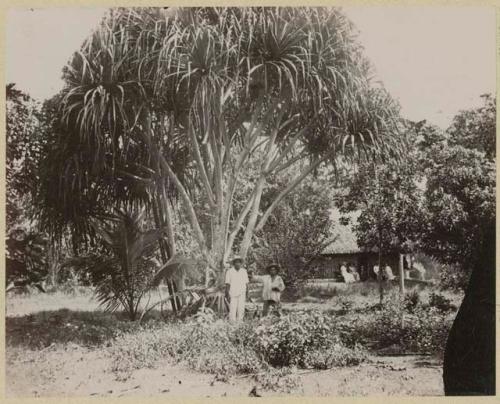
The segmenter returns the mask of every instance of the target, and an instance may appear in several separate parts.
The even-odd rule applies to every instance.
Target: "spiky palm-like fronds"
[[[95,213],[97,206],[128,204],[131,199],[146,204],[162,187],[181,198],[198,244],[210,265],[221,267],[224,257],[233,248],[234,232],[244,230],[240,251],[244,256],[254,231],[261,229],[274,207],[322,163],[343,156],[350,158],[391,158],[400,154],[404,143],[399,135],[398,106],[383,89],[374,87],[370,80],[370,64],[364,56],[350,22],[339,9],[296,7],[196,8],[113,9],[72,60],[65,74],[67,84],[61,103],[61,121],[65,129],[57,142],[61,155],[49,181],[57,198],[50,200],[57,209],[47,215],[47,222],[60,211],[59,223],[76,222]],[[262,152],[261,171],[241,212],[233,212],[232,200],[241,173],[249,163],[251,155],[260,147]],[[293,164],[304,164],[304,170],[279,193],[263,215],[259,215],[261,197],[268,176]],[[200,217],[208,211],[211,216],[204,228]],[[135,170],[134,162],[151,171]],[[132,193],[131,188],[147,192]]]
[[[93,220],[92,224],[103,243],[106,251],[101,254],[94,254],[74,260],[73,264],[85,269],[91,273],[92,282],[95,286],[95,293],[100,304],[108,311],[114,311],[121,307],[125,310],[131,320],[136,319],[141,301],[149,289],[158,265],[154,253],[158,241],[162,236],[162,232],[158,230],[143,230],[144,211],[123,212],[119,211],[100,221]]]

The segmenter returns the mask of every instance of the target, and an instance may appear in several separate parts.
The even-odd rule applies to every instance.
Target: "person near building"
[[[394,280],[395,278],[394,273],[393,275],[392,268],[387,264],[385,264],[384,271],[384,275],[386,280]]]
[[[358,271],[357,270],[356,266],[352,263],[350,263],[348,269],[349,273],[354,277],[355,282],[359,282],[360,280],[360,275]]]
[[[354,283],[355,281],[355,279],[353,275],[348,271],[346,262],[343,262],[340,268],[340,272],[343,279],[345,283]]]

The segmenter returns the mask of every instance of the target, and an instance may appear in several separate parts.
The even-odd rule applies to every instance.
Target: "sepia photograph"
[[[142,397],[367,397],[494,396],[496,375],[496,102],[497,42],[496,9],[491,6],[350,4],[325,7],[293,6],[201,7],[8,7],[5,12],[5,162],[5,396],[9,398]]]

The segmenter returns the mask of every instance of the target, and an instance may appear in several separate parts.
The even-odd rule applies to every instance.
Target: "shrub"
[[[341,341],[347,348],[352,348],[359,344],[371,348],[380,349],[395,346],[404,352],[442,354],[445,347],[446,339],[452,324],[453,316],[431,307],[419,304],[411,305],[411,311],[407,310],[406,305],[401,306],[398,298],[393,297],[387,299],[385,305],[377,312],[370,316],[357,316],[345,319],[337,324],[336,328]]]
[[[404,306],[405,310],[411,313],[421,304],[421,300],[419,291],[417,289],[413,289],[406,294],[404,298]]]
[[[468,267],[461,268],[457,265],[442,265],[439,272],[439,285],[442,290],[459,291],[463,292],[467,287],[472,270]]]
[[[413,314],[405,319],[405,326],[402,331],[401,340],[403,349],[414,352],[425,353],[429,353],[441,355],[443,354],[446,342],[452,323],[453,317],[444,315],[440,311],[433,308],[429,308],[419,307]]]
[[[233,326],[221,320],[209,324],[197,324],[191,327],[189,331],[182,334],[183,339],[178,345],[178,349],[176,353],[179,361],[185,361],[193,369],[222,376],[232,373],[251,373],[259,370],[262,366],[262,362],[250,345],[245,345],[242,343],[236,343],[241,337],[241,331],[237,331],[238,326]]]
[[[182,363],[195,370],[213,374],[219,380],[226,380],[232,374],[247,374],[267,370],[272,366],[281,368],[290,366],[324,368],[335,366],[350,366],[365,360],[366,356],[359,346],[349,348],[343,345],[341,339],[335,335],[332,319],[318,312],[305,313],[301,312],[285,315],[277,319],[265,318],[258,321],[234,325],[222,320],[215,320],[210,311],[205,311],[185,322],[174,322],[141,330],[133,334],[123,335],[116,339],[109,351],[112,358],[111,370],[121,379],[127,378],[134,369],[156,366],[160,359],[167,359],[177,363]]]
[[[256,349],[270,365],[278,367],[289,366],[305,366],[305,359],[308,351],[329,346],[332,335],[332,328],[329,319],[322,314],[317,312],[306,313],[304,312],[297,312],[285,315],[276,320],[263,319],[260,325],[255,329],[256,337]]]
[[[451,311],[456,310],[456,306],[452,304],[450,299],[447,298],[441,294],[433,292],[429,296],[429,306],[435,308],[439,311],[444,312],[442,313],[447,313]]]
[[[333,367],[338,367],[355,366],[367,360],[368,356],[367,351],[361,346],[356,344],[353,348],[346,347],[339,342],[334,344],[328,348],[321,348],[310,351],[306,354],[305,362],[311,367],[317,369],[329,369]]]
[[[221,320],[212,321],[208,319],[209,314],[206,312],[186,323],[176,322],[165,324],[160,328],[143,330],[133,335],[124,335],[116,339],[109,352],[112,359],[111,369],[121,379],[127,378],[132,370],[144,367],[154,367],[161,359],[167,359],[177,363],[184,363],[194,370],[214,374],[218,380],[225,380],[231,374],[254,373],[266,367],[251,345],[246,345],[250,338],[244,335],[249,333],[247,324],[243,330]]]
[[[126,380],[130,375],[133,370],[143,368],[152,368],[160,358],[164,357],[170,354],[169,350],[171,349],[168,338],[164,338],[165,336],[163,332],[159,330],[148,330],[134,333],[122,335],[111,347],[108,353],[111,357],[111,370],[117,375],[117,379],[122,380]]]

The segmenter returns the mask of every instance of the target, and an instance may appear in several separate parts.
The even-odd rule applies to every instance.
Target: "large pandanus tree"
[[[62,170],[58,177],[58,189],[83,183],[87,171],[104,169],[116,183],[121,173],[141,164],[124,185],[129,191],[130,183],[142,185],[146,175],[156,189],[171,190],[184,210],[206,265],[222,280],[224,265],[231,253],[237,252],[245,258],[255,233],[261,230],[277,205],[322,164],[335,163],[338,159],[389,158],[398,155],[402,142],[398,134],[398,107],[386,92],[370,82],[370,65],[363,55],[350,22],[340,10],[327,8],[250,8],[113,9],[72,60],[66,77],[67,85],[62,103],[62,121],[75,137],[68,147],[89,153],[84,159],[87,168],[78,179],[69,179]],[[295,165],[302,168],[264,207],[261,200],[269,177]],[[257,157],[259,167],[244,203],[234,207],[234,195],[241,185],[241,176]],[[99,194],[98,190],[85,185],[85,192]],[[175,233],[169,241],[175,246]]]

